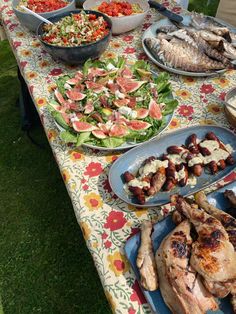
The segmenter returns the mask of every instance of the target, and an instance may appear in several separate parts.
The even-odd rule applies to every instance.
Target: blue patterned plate
[[[171,232],[175,227],[170,215],[164,219],[153,226],[154,230],[152,236],[154,251],[155,253],[165,236]],[[171,312],[166,305],[162,297],[159,289],[152,292],[145,290],[140,286],[148,302],[151,307],[153,312],[157,314],[171,314]],[[136,261],[139,245],[140,247],[140,233],[138,233],[131,237],[126,243],[125,248],[125,252],[128,259],[131,265],[136,277],[139,282],[140,276],[136,265]],[[236,181],[220,189],[215,192],[209,194],[207,197],[211,204],[213,204],[219,208],[224,210],[230,207],[229,202],[224,198],[223,193],[226,189],[233,190],[236,194]],[[221,313],[230,314],[234,314],[231,306],[229,297],[223,299],[219,299],[220,306],[220,310],[216,311],[209,311],[206,313],[223,314]]]
[[[233,156],[236,161],[236,136],[228,129],[222,127],[205,125],[207,126],[195,126],[178,130],[178,131],[170,133],[158,139],[154,139],[127,152],[119,158],[116,161],[112,166],[109,173],[109,182],[115,194],[125,202],[138,207],[150,207],[162,205],[168,203],[170,199],[170,195],[178,193],[183,196],[187,196],[207,187],[223,178],[233,171],[235,165],[228,166],[224,169],[213,175],[206,171],[197,179],[197,184],[191,188],[190,184],[183,187],[176,187],[168,192],[160,192],[148,199],[144,205],[138,204],[136,199],[129,195],[127,193],[124,189],[124,183],[122,179],[122,175],[125,171],[129,171],[132,173],[136,173],[142,162],[147,158],[151,156],[159,156],[166,152],[167,147],[171,145],[180,145],[185,144],[186,140],[191,134],[195,133],[199,139],[203,139],[207,132],[212,131],[215,133],[224,144],[230,144],[233,149]]]

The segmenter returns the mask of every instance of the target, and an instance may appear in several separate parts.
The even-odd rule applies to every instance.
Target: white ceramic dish
[[[109,16],[112,22],[112,33],[115,34],[121,34],[132,30],[141,25],[150,7],[147,0],[125,0],[128,2],[132,4],[139,4],[143,11],[143,13],[136,14],[127,16],[117,17],[113,17]],[[83,8],[87,10],[93,10],[103,2],[109,2],[109,0],[86,0],[83,5]]]

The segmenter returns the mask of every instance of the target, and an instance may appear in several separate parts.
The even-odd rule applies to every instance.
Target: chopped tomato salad
[[[102,2],[101,5],[98,6],[98,11],[102,12],[108,15],[109,16],[117,17],[122,16],[126,16],[143,12],[139,5],[137,4],[131,4],[128,2],[110,1],[112,2]]]
[[[39,13],[49,12],[57,10],[62,8],[68,5],[68,1],[64,0],[21,0],[19,4],[19,9],[21,5],[23,5],[33,11]]]
[[[83,11],[77,14],[72,14],[63,18],[57,22],[53,24],[45,24],[43,28],[44,28],[44,33],[42,37],[43,41],[52,45],[60,46],[73,47],[91,43],[95,42],[105,37],[109,32],[109,27],[107,23],[102,16],[97,16],[93,14],[87,14]]]

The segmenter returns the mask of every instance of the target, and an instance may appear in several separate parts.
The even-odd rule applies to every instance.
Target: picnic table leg
[[[35,124],[39,122],[39,118],[33,102],[31,97],[24,79],[22,76],[18,66],[18,77],[20,84],[20,88],[19,101],[18,99],[20,109],[21,117],[21,126],[22,130],[26,131],[32,128]]]

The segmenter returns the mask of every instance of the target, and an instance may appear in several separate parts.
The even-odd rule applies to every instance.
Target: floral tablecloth
[[[76,67],[66,66],[56,62],[44,51],[36,37],[31,34],[23,27],[19,23],[11,7],[11,0],[0,0],[1,18],[8,38],[22,74],[27,84],[41,119],[55,158],[58,164],[73,205],[77,220],[83,232],[85,240],[93,258],[107,297],[114,312],[119,313],[150,313],[151,311],[139,288],[138,283],[129,264],[126,259],[123,248],[127,239],[138,230],[141,222],[146,219],[159,220],[162,214],[166,215],[170,211],[168,207],[138,210],[126,204],[117,198],[112,192],[108,182],[108,173],[111,163],[120,155],[82,148],[74,148],[63,144],[58,137],[58,132],[52,119],[45,106],[55,84],[55,80],[62,74],[75,71]],[[178,128],[199,124],[215,124],[231,128],[227,122],[222,108],[219,104],[208,102],[207,96],[212,93],[217,94],[219,98],[224,99],[225,93],[236,83],[236,71],[229,71],[220,77],[195,79],[191,77],[172,75],[171,79],[175,95],[179,101],[179,106],[167,131],[172,131]],[[103,55],[104,58],[109,57],[114,58],[119,55],[125,56],[129,59],[147,59],[141,47],[141,40],[142,32],[161,17],[154,11],[150,10],[143,25],[133,32],[113,37],[107,50]],[[180,8],[173,3],[166,1],[162,2],[176,13],[180,12]],[[219,184],[224,184],[236,178],[235,172]]]

